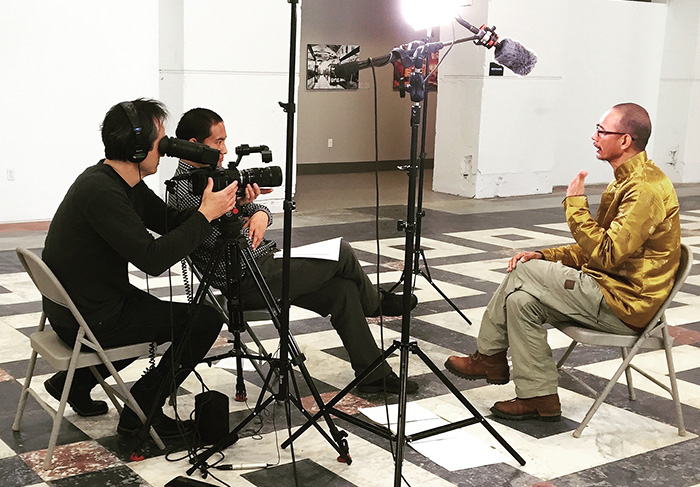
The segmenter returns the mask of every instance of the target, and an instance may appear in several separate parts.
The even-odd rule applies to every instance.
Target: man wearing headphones
[[[369,367],[381,354],[367,323],[366,316],[379,316],[381,303],[376,290],[362,268],[351,246],[342,240],[337,261],[296,257],[291,263],[290,296],[293,304],[331,318],[331,323],[340,337],[348,353],[352,367],[357,375]],[[272,215],[266,207],[252,202],[263,191],[255,184],[246,186],[246,201],[252,201],[242,206],[240,215],[246,220],[242,232],[247,238],[252,255],[274,296],[280,298],[282,290],[282,260],[273,258],[277,249],[275,241],[264,238],[265,230],[272,221]],[[226,131],[222,118],[210,109],[196,107],[184,114],[177,125],[176,136],[180,139],[203,143],[220,151],[220,166],[226,153]],[[378,392],[399,393],[400,379],[384,361],[358,387],[358,391],[368,393]],[[244,306],[249,309],[264,308],[265,304],[254,280],[244,267],[240,285]],[[180,180],[170,201],[179,209],[199,206],[199,199],[188,186],[188,181]],[[194,266],[203,271],[211,259],[219,232],[216,226],[214,232],[191,256]],[[402,296],[382,291],[381,314],[394,316],[402,314]],[[227,288],[225,262],[221,259],[214,273],[213,285],[224,292]],[[181,175],[200,165],[187,161],[180,161],[176,174]],[[407,392],[416,392],[419,384],[408,379]],[[417,305],[417,299],[412,295],[412,306]]]
[[[189,304],[163,301],[129,284],[128,264],[132,264],[147,274],[159,275],[197,248],[212,232],[210,221],[231,210],[236,202],[237,182],[218,192],[212,192],[212,180],[208,182],[199,207],[186,211],[178,211],[168,207],[143,181],[143,177],[156,173],[161,155],[157,145],[163,137],[167,111],[160,102],[146,98],[114,105],[107,113],[101,128],[106,158],[85,170],[72,185],[54,216],[46,238],[43,259],[62,283],[102,346],[111,347],[151,341],[159,343],[173,342],[156,367],[151,368],[133,385],[131,392],[146,414],[154,410],[152,425],[163,438],[174,437],[193,430],[192,421],[176,421],[163,414],[162,407],[165,401],[210,349],[222,326],[222,318],[215,309],[204,306],[190,316]],[[106,402],[91,400],[90,392],[97,382],[88,369],[78,369],[67,401],[80,416],[103,415],[107,410]],[[79,327],[68,310],[45,299],[42,306],[53,328],[62,340],[73,345]],[[132,410],[125,408],[120,417],[118,433],[132,435],[142,428],[141,422]],[[60,371],[44,383],[52,397],[59,398],[67,375]],[[131,360],[114,363],[117,369],[125,367]],[[101,375],[109,376],[105,368]]]

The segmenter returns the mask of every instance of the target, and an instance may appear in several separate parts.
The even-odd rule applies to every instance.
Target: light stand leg
[[[281,397],[288,397],[289,373],[288,361],[289,347],[289,315],[291,303],[290,294],[292,212],[294,210],[293,191],[292,183],[294,170],[293,166],[294,154],[294,119],[296,110],[295,95],[296,52],[297,30],[297,0],[288,0],[291,8],[290,15],[290,37],[288,75],[288,97],[286,103],[280,103],[287,115],[286,132],[285,175],[284,223],[283,242],[283,261],[280,327],[280,354],[281,364],[278,390]],[[291,418],[287,414],[287,424],[288,430],[291,435]],[[294,460],[294,453],[292,448],[292,457]]]
[[[280,311],[275,302],[274,297],[253,257],[252,252],[246,247],[241,250],[241,255],[256,283],[270,311],[271,317],[276,327],[280,332],[280,341],[284,340],[281,335],[282,324],[279,319]],[[290,358],[289,363],[297,366],[311,394],[320,410],[325,410],[324,402],[314,383],[310,373],[304,364],[305,358],[289,330],[286,340],[287,341]],[[353,463],[348,454],[347,439],[347,433],[338,429],[329,413],[325,412],[323,416],[331,434],[332,439],[323,431],[319,425],[313,424],[317,429],[329,442],[336,450],[344,461],[349,464]],[[287,391],[287,395],[307,419],[311,419],[311,415],[301,407],[301,402],[297,400],[299,389],[295,387],[297,399]],[[294,381],[294,377],[290,373],[289,377]]]

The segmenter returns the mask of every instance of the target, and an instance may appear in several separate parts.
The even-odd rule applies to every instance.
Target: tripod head
[[[240,208],[236,205],[231,212],[225,214],[212,222],[214,225],[220,232],[226,243],[228,243],[236,239],[241,236],[241,231],[244,225],[242,220],[239,216],[240,212]]]

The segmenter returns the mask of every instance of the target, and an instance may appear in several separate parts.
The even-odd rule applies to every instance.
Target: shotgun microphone
[[[519,43],[508,38],[504,38],[495,45],[495,61],[511,70],[516,74],[524,76],[530,73],[537,61],[537,57],[535,53],[529,50]]]
[[[524,76],[530,73],[537,61],[537,57],[535,53],[529,50],[519,43],[508,38],[503,38],[501,41],[495,31],[496,27],[488,27],[483,25],[479,28],[458,17],[455,21],[476,35],[476,40],[473,42],[478,45],[483,45],[489,49],[495,46],[495,61],[511,70],[516,74]]]

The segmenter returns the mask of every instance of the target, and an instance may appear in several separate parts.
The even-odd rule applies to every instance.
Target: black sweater
[[[202,213],[193,210],[181,212],[169,207],[142,181],[132,188],[110,166],[101,161],[83,172],[72,185],[54,216],[46,238],[43,259],[59,279],[88,323],[93,324],[115,317],[121,312],[125,297],[133,288],[129,283],[128,262],[150,275],[159,275],[193,251],[213,230]],[[50,319],[66,315],[62,312],[51,313],[57,308],[45,300],[44,306]],[[74,327],[74,322],[54,323],[54,325]],[[155,238],[149,230],[163,236]]]

